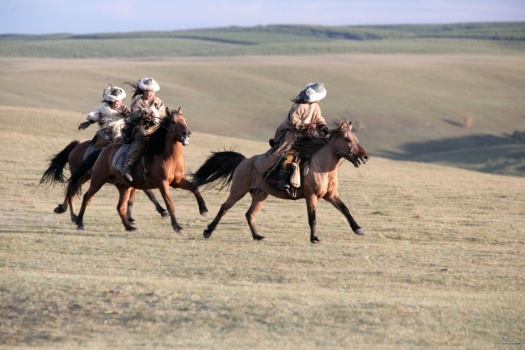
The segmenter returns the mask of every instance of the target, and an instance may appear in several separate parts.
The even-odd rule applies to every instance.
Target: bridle
[[[350,157],[352,154],[353,148],[359,144],[359,141],[356,137],[356,141],[352,144],[350,145],[350,149],[347,151],[342,151],[338,149],[334,148],[330,142],[330,146],[333,151],[336,155],[336,156],[346,158],[345,156]]]
[[[165,129],[168,133],[172,133],[174,136],[178,136],[177,132],[175,131],[177,130],[172,130],[172,129],[163,125],[161,121],[159,124],[159,126]],[[172,118],[171,114],[169,117]]]

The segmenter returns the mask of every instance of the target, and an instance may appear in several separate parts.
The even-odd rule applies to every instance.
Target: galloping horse
[[[83,218],[86,208],[92,198],[107,181],[116,186],[120,194],[117,210],[124,226],[129,231],[136,230],[130,223],[126,214],[126,206],[133,188],[142,189],[158,188],[162,195],[170,215],[173,229],[177,232],[181,232],[182,228],[177,222],[173,203],[170,196],[169,187],[185,189],[193,193],[196,197],[201,215],[206,216],[208,212],[206,205],[197,187],[184,177],[184,164],[182,148],[189,143],[191,133],[179,107],[178,111],[168,112],[168,116],[164,118],[159,127],[150,137],[146,151],[147,157],[136,165],[144,167],[144,177],[134,178],[134,182],[130,184],[114,166],[115,160],[118,156],[118,151],[125,145],[119,144],[111,144],[105,147],[98,155],[95,153],[87,157],[73,174],[68,182],[67,195],[72,196],[79,191],[84,176],[92,169],[91,181],[89,188],[83,197],[82,206],[75,222],[78,229],[84,229]]]
[[[310,229],[310,242],[315,243],[320,242],[316,234],[316,205],[319,198],[323,198],[330,203],[345,216],[354,233],[360,235],[364,234],[364,230],[358,225],[341,199],[337,191],[338,180],[337,171],[341,158],[347,159],[356,167],[367,163],[369,158],[366,151],[360,144],[356,136],[351,131],[353,125],[345,120],[336,120],[337,129],[331,130],[328,138],[306,137],[296,145],[301,154],[301,159],[309,159],[300,163],[309,163],[307,172],[302,165],[301,178],[302,186],[298,188],[296,197],[291,197],[287,191],[278,190],[269,185],[262,175],[253,165],[259,156],[248,158],[241,154],[233,151],[214,152],[196,172],[192,174],[193,183],[198,186],[206,185],[217,186],[221,189],[231,183],[230,193],[214,219],[203,232],[204,238],[209,238],[221,219],[234,204],[245,196],[249,192],[252,198],[251,205],[245,215],[254,240],[261,240],[265,238],[258,234],[254,225],[254,220],[257,213],[262,207],[269,195],[284,199],[293,199],[304,198],[306,202]]]
[[[52,157],[48,167],[40,180],[40,184],[52,184],[65,183],[66,179],[63,172],[67,164],[72,174],[86,156],[90,145],[92,142],[88,140],[81,143],[75,139],[61,151]],[[74,223],[76,219],[74,204],[75,195],[70,197],[66,196],[63,203],[58,205],[53,211],[58,214],[66,212],[69,205],[71,219]],[[170,215],[159,203],[151,190],[144,190],[144,192],[153,203],[157,211],[164,217]],[[134,220],[131,215],[131,210],[136,193],[135,189],[131,195],[127,212],[128,218],[132,223]],[[90,176],[85,176],[84,182],[89,181]]]

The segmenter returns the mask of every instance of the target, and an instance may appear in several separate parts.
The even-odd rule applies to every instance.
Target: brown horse
[[[92,142],[88,140],[81,143],[75,139],[61,151],[52,157],[48,167],[40,180],[40,184],[61,184],[66,182],[66,178],[64,174],[65,167],[69,164],[70,173],[73,173],[86,156]],[[58,214],[66,212],[69,205],[71,221],[75,222],[76,218],[74,203],[75,196],[68,197],[66,196],[63,203],[58,205],[53,211]],[[169,215],[168,211],[161,206],[151,190],[144,190],[145,193],[155,206],[156,210],[164,217]],[[135,222],[131,215],[131,210],[136,193],[136,190],[133,190],[128,205],[127,213],[129,221]],[[90,177],[86,175],[84,183],[89,181]]]
[[[322,198],[329,202],[345,216],[353,231],[359,235],[364,234],[364,230],[358,225],[341,199],[337,191],[338,180],[337,171],[341,158],[347,159],[356,167],[367,163],[369,158],[365,150],[360,144],[357,138],[351,131],[352,127],[351,123],[344,120],[336,120],[336,130],[331,130],[328,138],[306,137],[296,145],[301,154],[302,164],[309,163],[307,172],[302,166],[301,177],[302,186],[297,189],[296,197],[290,196],[289,192],[276,189],[267,182],[253,165],[259,156],[248,158],[239,153],[230,151],[214,152],[192,176],[194,184],[198,186],[207,185],[211,186],[216,185],[221,189],[231,183],[230,194],[226,201],[222,204],[218,213],[214,219],[203,232],[204,238],[209,238],[222,218],[232,206],[249,192],[252,198],[252,203],[245,215],[254,240],[261,240],[265,238],[258,234],[254,225],[254,220],[257,213],[262,207],[269,195],[284,199],[293,199],[304,198],[306,202],[310,229],[310,242],[315,243],[320,241],[316,234],[316,207],[318,199]]]
[[[123,144],[112,144],[104,148],[99,155],[95,153],[85,159],[78,169],[74,171],[68,183],[67,195],[71,196],[78,192],[84,177],[92,169],[91,181],[89,188],[83,197],[82,206],[75,222],[79,229],[84,229],[83,218],[87,206],[93,197],[106,182],[114,183],[120,194],[117,210],[127,231],[136,230],[130,223],[126,214],[126,206],[133,188],[142,189],[158,188],[162,195],[170,215],[173,229],[177,232],[181,232],[182,228],[177,222],[173,203],[170,196],[169,187],[185,189],[193,193],[196,197],[201,215],[206,216],[208,211],[205,203],[197,187],[184,177],[184,164],[182,148],[189,143],[191,133],[179,107],[178,111],[168,112],[168,116],[164,118],[159,127],[150,137],[143,162],[138,162],[137,166],[144,166],[143,178],[134,178],[134,182],[130,184],[114,166],[114,159]]]

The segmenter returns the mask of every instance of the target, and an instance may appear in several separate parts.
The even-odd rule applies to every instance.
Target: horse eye
[[[349,143],[351,143],[351,139],[349,138],[345,138],[345,141]]]

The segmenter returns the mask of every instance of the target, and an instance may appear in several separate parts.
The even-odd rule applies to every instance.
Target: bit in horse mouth
[[[355,167],[359,167],[366,164],[368,161],[368,157],[357,157],[353,163]]]

